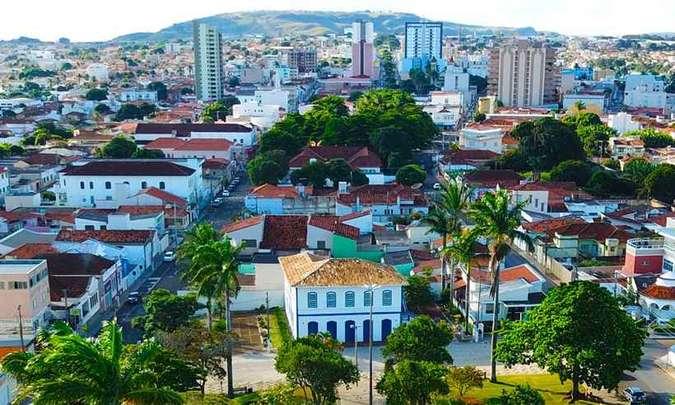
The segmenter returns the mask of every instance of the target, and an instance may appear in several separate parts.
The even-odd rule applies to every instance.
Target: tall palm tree
[[[191,245],[194,249],[190,256],[191,264],[184,276],[189,283],[197,289],[199,296],[206,296],[209,307],[214,299],[220,301],[225,313],[226,331],[229,335],[232,331],[231,309],[231,300],[238,294],[240,287],[237,276],[239,263],[238,256],[244,246],[234,246],[230,238],[222,238],[212,241],[208,241],[200,245]],[[233,397],[234,393],[232,367],[232,354],[231,348],[226,358],[227,364],[228,396]],[[207,235],[211,235],[210,231],[202,231]]]
[[[470,302],[469,300],[472,264],[473,260],[476,255],[475,248],[475,243],[477,242],[478,234],[474,230],[465,232],[453,238],[453,244],[444,249],[442,253],[442,257],[452,257],[459,265],[463,267],[466,275],[465,311],[464,330],[468,330],[469,316]]]
[[[494,299],[491,344],[491,381],[496,383],[496,361],[495,354],[498,325],[500,264],[509,252],[511,243],[516,239],[521,240],[531,247],[533,243],[527,234],[518,230],[521,222],[521,211],[527,202],[522,202],[511,206],[510,201],[510,194],[505,190],[498,190],[484,194],[481,199],[473,204],[470,214],[476,225],[476,231],[488,240],[488,250],[490,255],[489,266],[492,277],[490,294]]]
[[[18,352],[7,355],[2,361],[2,370],[15,378],[19,384],[18,401],[30,399],[37,404],[70,404],[74,403],[90,405],[147,404],[180,404],[184,402],[177,392],[163,384],[157,360],[164,350],[154,341],[146,341],[138,345],[137,350],[125,350],[122,340],[122,332],[115,320],[106,324],[98,338],[93,341],[78,335],[63,323],[56,323],[53,331],[46,335],[41,335],[41,349],[38,353]]]
[[[441,235],[442,241],[442,252],[447,248],[448,235],[454,230],[450,228],[450,219],[446,211],[437,205],[434,205],[427,215],[422,218],[422,222],[430,227],[428,233],[435,233]],[[446,287],[446,267],[447,259],[445,255],[441,255],[441,277],[442,287],[441,291],[444,291]]]
[[[459,234],[462,228],[462,216],[469,206],[470,198],[472,194],[472,188],[468,185],[459,177],[456,177],[441,183],[441,191],[433,206],[434,210],[442,211],[444,217],[447,221],[445,229],[443,250],[447,247],[446,240],[447,236]],[[451,256],[450,267],[450,280],[451,298],[454,294],[454,275],[455,271],[454,264],[454,260]],[[446,263],[442,255],[442,283],[445,287]]]

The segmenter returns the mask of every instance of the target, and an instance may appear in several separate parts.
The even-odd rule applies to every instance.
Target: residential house
[[[281,186],[269,184],[264,184],[253,188],[249,191],[244,200],[244,205],[247,210],[258,215],[263,214],[273,214],[278,215],[287,214],[292,215],[297,214],[320,213],[328,214],[335,212],[335,196],[328,191],[317,189],[311,186]]]
[[[120,261],[112,261],[96,255],[85,253],[52,253],[40,256],[46,260],[49,273],[50,296],[52,311],[56,316],[62,319],[69,319],[72,326],[77,327],[84,325],[99,311],[104,311],[119,304],[118,300],[122,290],[122,274]],[[68,315],[64,312],[68,310]]]
[[[359,170],[374,180],[380,178],[381,169],[383,164],[379,156],[365,146],[306,146],[298,154],[289,161],[289,170],[291,171],[299,169],[312,162],[318,161],[325,162],[334,159],[344,159],[353,170]]]
[[[297,338],[319,333],[329,333],[338,341],[348,343],[369,341],[371,333],[373,341],[384,341],[393,330],[406,320],[403,296],[403,287],[406,282],[392,267],[356,259],[332,259],[305,253],[279,258],[284,275],[285,310],[293,338]],[[376,289],[370,291],[366,285],[377,285]],[[372,331],[370,320],[372,310]]]
[[[196,159],[176,161],[157,159],[145,160],[135,159],[123,160],[95,160],[69,166],[60,172],[60,180],[55,189],[58,201],[62,204],[78,207],[91,207],[114,208],[120,205],[127,204],[126,200],[152,187],[168,192],[195,205],[205,204],[205,198],[202,183],[202,161]]]
[[[485,149],[460,149],[456,150],[450,150],[441,158],[440,163],[441,170],[447,173],[451,173],[471,171],[484,167],[488,162],[495,159],[500,156],[498,153]]]
[[[645,155],[645,145],[643,139],[632,137],[613,137],[609,139],[609,149],[611,152],[613,158],[638,157]]]
[[[578,188],[574,182],[537,182],[525,182],[509,188],[511,192],[511,199],[514,204],[525,202],[524,210],[542,213],[548,213],[562,215],[567,215],[567,210],[566,201],[591,200],[592,196]]]
[[[648,313],[658,323],[665,323],[675,319],[675,271],[665,271],[658,276],[653,284],[648,285],[647,287],[638,289],[639,298],[639,302],[644,312]]]
[[[134,138],[137,144],[144,145],[149,143],[159,138],[176,137],[185,139],[190,138],[224,139],[243,147],[251,147],[257,142],[257,130],[254,126],[235,123],[218,123],[138,123],[134,133]]]
[[[213,139],[191,138],[187,139],[173,138],[159,138],[144,146],[144,149],[162,151],[165,157],[170,158],[184,158],[223,159],[230,161],[233,159],[233,142],[226,139]]]
[[[609,223],[599,222],[588,223],[582,222],[574,222],[556,226],[552,225],[542,229],[544,234],[535,240],[535,254],[542,261],[549,257],[560,259],[581,260],[585,258],[620,257],[625,254],[627,241],[631,238],[632,234]]]
[[[459,144],[461,148],[466,149],[488,150],[500,154],[503,152],[502,137],[505,135],[501,127],[477,123],[473,123],[462,129],[460,133]]]
[[[495,190],[497,187],[504,188],[514,187],[520,184],[523,179],[517,172],[509,169],[498,169],[494,170],[490,169],[480,169],[464,174],[464,178],[465,182],[474,188],[474,198],[478,198],[486,192]]]
[[[57,233],[51,232],[39,232],[25,228],[21,228],[6,236],[0,240],[0,255],[4,255],[26,244],[35,243],[45,243],[50,244],[57,238]]]
[[[428,214],[428,200],[422,192],[400,184],[374,185],[369,184],[345,189],[341,188],[336,191],[336,210],[335,214],[340,216],[368,210],[373,214],[373,221],[381,223],[390,223],[394,217],[406,217],[414,213]]]
[[[138,266],[141,273],[154,269],[155,263],[163,252],[160,247],[160,243],[155,231],[151,230],[61,230],[58,234],[54,242],[54,246],[60,251],[67,251],[73,249],[77,250],[78,246],[88,241],[97,241],[114,246],[122,250],[125,258],[134,266]]]

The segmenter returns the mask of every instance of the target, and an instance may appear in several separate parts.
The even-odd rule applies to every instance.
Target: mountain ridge
[[[257,11],[230,13],[224,13],[177,23],[153,33],[137,32],[116,37],[109,42],[134,42],[145,41],[154,42],[187,39],[192,38],[192,21],[214,25],[225,37],[233,38],[248,35],[281,36],[323,35],[331,33],[342,34],[344,29],[359,20],[373,21],[377,33],[387,34],[402,33],[405,21],[433,21],[411,13],[397,12],[379,12],[366,11],[344,12],[283,10],[285,11]],[[501,33],[507,35],[536,35],[537,31],[530,27],[497,27],[462,24],[444,21],[444,34],[457,35],[459,29],[484,33]]]

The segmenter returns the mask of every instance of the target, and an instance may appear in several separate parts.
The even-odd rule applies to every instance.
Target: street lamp
[[[374,291],[380,288],[380,286],[376,284],[371,284],[367,285],[364,285],[364,287],[369,294],[370,301],[369,304],[369,329],[368,333],[369,355],[369,405],[373,405],[373,382],[372,361],[372,357],[373,353],[372,349],[373,331],[373,313]]]

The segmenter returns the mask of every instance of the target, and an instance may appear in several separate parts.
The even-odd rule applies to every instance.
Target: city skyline
[[[174,4],[169,8],[157,8],[155,4],[120,0],[114,8],[105,10],[105,15],[84,0],[70,0],[66,9],[62,3],[48,2],[40,5],[40,13],[28,12],[24,5],[8,4],[3,11],[5,18],[0,30],[0,41],[25,36],[53,41],[61,37],[67,37],[74,41],[106,41],[118,36],[136,32],[154,32],[175,24],[195,19],[224,13],[269,10],[342,11],[388,11],[413,13],[425,18],[470,25],[513,27],[531,26],[540,31],[551,31],[569,35],[619,35],[673,31],[672,19],[675,15],[675,2],[664,0],[646,0],[639,9],[626,0],[595,0],[585,3],[582,9],[578,3],[568,2],[552,5],[547,2],[528,0],[501,2],[494,0],[485,0],[479,11],[470,3],[439,5],[431,2],[411,5],[407,2],[376,0],[357,1],[353,0],[338,1],[330,0],[324,2],[255,0],[244,7],[211,0],[196,0],[184,5]],[[101,24],[101,18],[114,23]],[[600,14],[607,18],[596,18]]]

